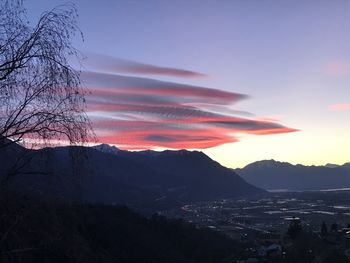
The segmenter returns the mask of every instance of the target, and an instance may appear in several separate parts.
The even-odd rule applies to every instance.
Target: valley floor
[[[312,237],[323,241],[328,244],[331,244],[332,249],[326,246],[326,250],[333,251],[334,248],[338,254],[342,256],[347,255],[350,251],[350,191],[287,192],[273,193],[261,199],[232,199],[188,204],[178,209],[162,212],[168,217],[180,218],[193,223],[201,227],[208,227],[225,234],[236,241],[246,244],[246,248],[251,252],[246,256],[266,260],[268,247],[272,245],[280,257],[288,258],[287,249],[293,244],[293,240],[287,234],[289,227],[295,222],[299,223],[305,233],[309,233]],[[321,236],[321,225],[324,223],[327,227],[327,232]]]

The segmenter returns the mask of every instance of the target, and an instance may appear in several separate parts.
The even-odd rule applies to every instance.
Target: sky
[[[329,1],[281,1],[277,0],[225,1],[185,1],[151,0],[147,1],[117,0],[72,0],[79,12],[78,24],[84,35],[84,41],[77,37],[73,39],[74,46],[83,53],[85,58],[81,65],[83,86],[91,91],[88,99],[88,112],[100,141],[112,144],[124,149],[200,149],[215,160],[228,167],[242,167],[257,160],[272,159],[309,165],[340,164],[350,161],[350,18],[350,1],[341,0]],[[29,19],[33,24],[44,11],[67,2],[58,0],[34,0],[25,2]]]

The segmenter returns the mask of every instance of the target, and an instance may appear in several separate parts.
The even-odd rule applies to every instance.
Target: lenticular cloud
[[[207,148],[238,141],[238,135],[247,134],[261,135],[293,132],[297,130],[286,127],[274,121],[270,121],[254,118],[248,113],[233,110],[236,103],[249,97],[243,94],[226,91],[218,89],[132,76],[121,75],[114,73],[106,73],[106,69],[121,73],[131,73],[161,75],[188,77],[201,76],[205,74],[185,70],[159,67],[135,62],[122,63],[117,59],[110,59],[103,65],[103,59],[98,60],[97,66],[101,67],[101,71],[88,71],[82,72],[83,82],[91,92],[88,98],[88,111],[93,121],[96,132],[100,140],[105,143],[115,144],[124,149],[150,149],[159,147],[177,149],[196,149]]]

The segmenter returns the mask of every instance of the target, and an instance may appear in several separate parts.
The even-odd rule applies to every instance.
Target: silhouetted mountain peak
[[[350,167],[350,162],[346,162],[348,163],[345,163],[342,165],[335,164],[329,163],[326,164],[325,167],[332,168],[342,168],[349,169]]]
[[[120,153],[123,150],[121,150],[115,146],[107,144],[102,144],[98,145],[91,147],[93,148],[100,151],[105,153],[116,154]]]
[[[339,167],[339,165],[330,163],[327,163],[325,166],[325,167],[330,168],[334,168]]]
[[[206,156],[203,152],[197,151],[191,151],[184,149],[180,149],[182,150],[166,150],[162,152],[163,155],[176,156],[191,156],[189,155],[195,156],[193,155],[200,156]]]
[[[126,155],[130,157],[130,154],[138,156],[151,157],[149,158],[155,157],[153,158],[160,157],[164,158],[167,157],[179,157],[184,156],[182,157],[191,156],[196,156],[208,159],[206,158],[210,158],[203,153],[204,152],[198,151],[191,151],[184,149],[180,149],[182,150],[171,150],[157,151],[153,150],[133,151],[124,151],[124,153],[127,152],[127,154]]]
[[[168,150],[160,151],[148,150],[140,151],[137,153],[151,155],[155,156],[164,155],[186,155],[197,152],[200,153],[197,151],[189,151],[185,149],[180,149],[182,150]]]
[[[273,159],[269,159],[271,160],[265,160],[257,161],[247,165],[242,169],[244,169],[249,168],[247,169],[266,168],[273,168],[282,166],[287,165],[292,166],[290,163],[277,161]]]

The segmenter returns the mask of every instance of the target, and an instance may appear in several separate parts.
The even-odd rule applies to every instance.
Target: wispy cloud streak
[[[103,71],[109,73],[137,74],[140,75],[166,76],[174,77],[189,78],[198,78],[207,77],[207,75],[205,74],[189,70],[175,68],[169,67],[162,67],[154,65],[132,61],[105,55],[93,53],[86,53],[87,57],[84,63],[87,67],[94,70]]]
[[[101,142],[116,144],[123,149],[150,149],[160,147],[178,149],[184,148],[197,149],[213,147],[227,143],[237,142],[242,134],[252,134],[261,135],[293,132],[297,129],[288,128],[274,121],[251,117],[254,115],[246,112],[236,111],[231,107],[236,103],[249,97],[243,94],[225,91],[217,89],[156,80],[152,79],[95,72],[82,72],[84,83],[92,93],[87,98],[89,112],[98,136]]]
[[[134,77],[94,72],[83,72],[82,77],[86,85],[87,85],[95,92],[93,93],[99,96],[105,93],[112,95],[128,94],[137,97],[137,95],[145,96],[147,95],[164,99],[169,99],[174,98],[182,103],[203,103],[208,104],[229,105],[243,99],[247,98],[246,95],[237,93],[229,92],[211,88],[190,85],[170,82],[162,81],[146,78]]]

